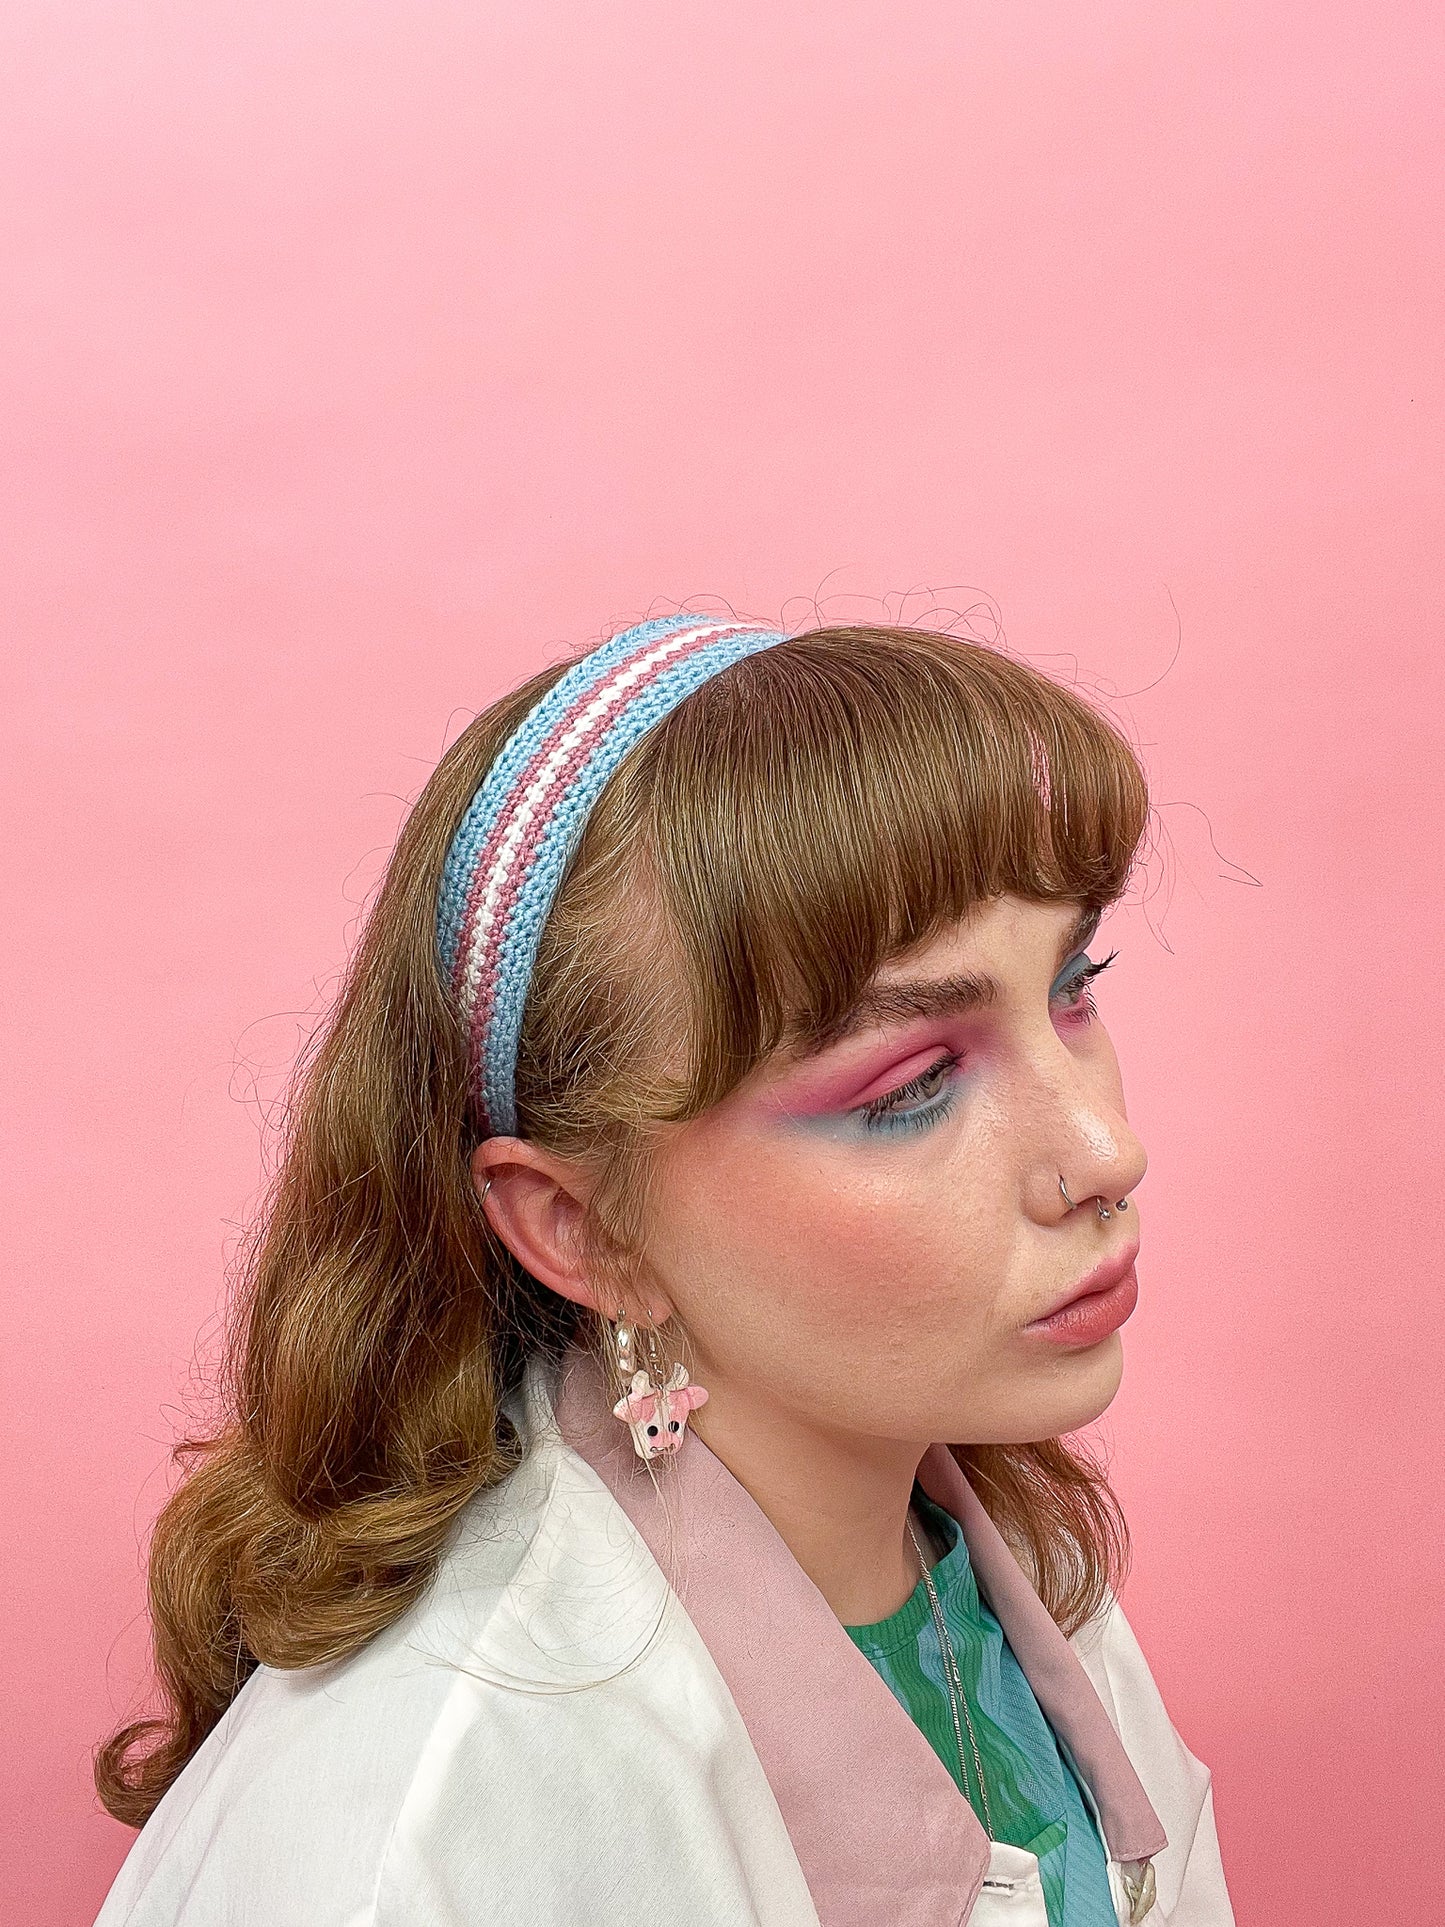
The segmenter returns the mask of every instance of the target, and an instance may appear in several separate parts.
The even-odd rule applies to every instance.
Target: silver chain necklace
[[[944,1661],[945,1682],[949,1699],[960,1767],[966,1781],[960,1711],[962,1707],[962,1723],[966,1726],[981,1798],[984,1825],[990,1841],[995,1840],[980,1753],[953,1647],[947,1631],[937,1593],[928,1564],[909,1516],[906,1522],[922,1571],[937,1636]]]

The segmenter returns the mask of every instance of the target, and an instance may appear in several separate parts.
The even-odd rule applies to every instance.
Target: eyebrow
[[[940,977],[901,980],[870,984],[843,1014],[806,1035],[800,1045],[803,1056],[813,1057],[867,1029],[922,1018],[959,1015],[991,1006],[1003,992],[998,980],[986,974],[956,973]],[[1092,940],[1102,918],[1102,908],[1084,908],[1064,933],[1057,954],[1056,971]]]

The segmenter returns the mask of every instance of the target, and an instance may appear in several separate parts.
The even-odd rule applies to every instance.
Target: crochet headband
[[[764,625],[715,617],[669,616],[627,629],[574,664],[532,709],[501,750],[461,818],[444,863],[437,905],[437,940],[442,969],[458,1000],[469,1039],[472,1094],[486,1135],[516,1132],[515,1067],[524,1008],[543,928],[593,804],[627,750],[696,688],[730,664],[787,638]]]

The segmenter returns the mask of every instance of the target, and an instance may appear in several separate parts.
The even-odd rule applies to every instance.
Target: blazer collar
[[[775,1796],[821,1921],[828,1927],[871,1927],[885,1917],[897,1927],[959,1927],[973,1907],[989,1864],[989,1838],[947,1769],[845,1629],[753,1497],[694,1432],[654,1476],[611,1411],[612,1395],[595,1357],[575,1344],[564,1354],[551,1414],[562,1439],[600,1475],[673,1585],[732,1696]],[[1045,1714],[1091,1787],[1111,1858],[1130,1862],[1162,1851],[1167,1836],[1085,1669],[944,1444],[934,1444],[919,1464],[918,1483],[960,1523],[980,1592],[995,1614]]]

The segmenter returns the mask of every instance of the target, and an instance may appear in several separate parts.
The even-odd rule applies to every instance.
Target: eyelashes
[[[1072,991],[1080,1001],[1074,1006],[1074,1013],[1081,1011],[1092,1017],[1098,1011],[1090,989],[1093,980],[1112,965],[1120,954],[1117,949],[1112,951],[1104,958],[1096,962],[1084,957],[1060,982],[1060,988],[1065,991]]]
[[[952,1086],[938,1084],[938,1080],[945,1078],[962,1062],[959,1052],[946,1052],[926,1071],[861,1108],[858,1115],[867,1130],[915,1130],[924,1128],[944,1115],[952,1108],[954,1093]],[[931,1100],[916,1105],[916,1100]]]
[[[963,1063],[961,1052],[946,1051],[922,1073],[860,1108],[854,1113],[867,1133],[923,1131],[947,1116],[953,1108],[957,1094],[957,1080],[953,1075]],[[1116,949],[1097,962],[1082,956],[1060,979],[1057,988],[1069,998],[1064,1014],[1076,1020],[1091,1021],[1098,1011],[1090,987],[1093,981],[1114,963],[1119,953]]]

